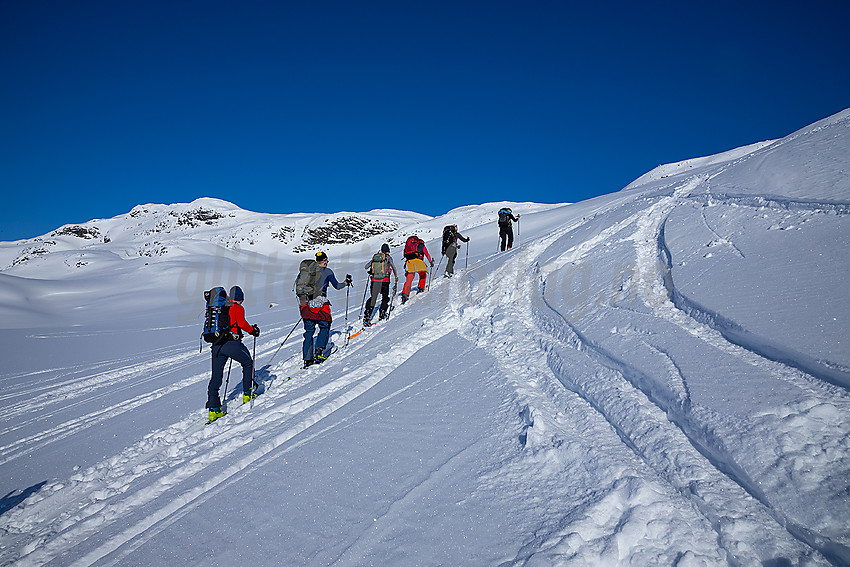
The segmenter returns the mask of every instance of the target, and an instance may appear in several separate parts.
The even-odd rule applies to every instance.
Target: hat
[[[328,256],[323,252],[321,251],[316,253],[316,261],[319,262],[324,262],[328,261]]]
[[[386,243],[384,243],[381,248],[381,252],[385,253],[389,253],[390,252],[390,248],[388,244]]]
[[[244,294],[242,289],[238,286],[233,286],[230,290],[229,297],[231,301],[244,301]]]

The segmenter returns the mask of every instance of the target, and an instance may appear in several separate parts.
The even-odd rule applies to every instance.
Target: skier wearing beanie
[[[386,243],[382,245],[380,252],[375,254],[371,260],[366,264],[365,268],[369,273],[371,277],[371,295],[366,304],[363,316],[363,322],[364,326],[370,327],[372,314],[377,301],[378,295],[381,294],[382,298],[379,314],[379,319],[386,319],[389,303],[389,284],[391,275],[395,276],[395,286],[397,289],[398,279],[398,274],[390,254],[390,246]]]
[[[343,283],[338,282],[333,271],[327,267],[329,257],[323,252],[318,252],[314,263],[310,263],[305,267],[307,272],[300,268],[295,285],[297,294],[300,287],[300,279],[307,273],[307,279],[315,278],[315,282],[310,282],[311,293],[298,296],[300,311],[305,330],[302,351],[305,368],[315,363],[320,363],[326,360],[328,353],[324,352],[328,344],[332,318],[330,310],[330,303],[326,297],[328,285],[332,285],[337,291],[352,284],[352,275],[347,275]],[[319,332],[314,344],[314,332],[318,325]],[[305,260],[302,265],[309,262]]]
[[[225,308],[228,314],[230,323],[229,332],[225,333],[211,348],[212,352],[212,374],[208,387],[208,400],[206,406],[209,410],[209,420],[212,421],[226,414],[226,410],[222,407],[219,391],[222,384],[224,369],[228,359],[236,360],[242,366],[242,373],[243,403],[247,403],[251,398],[255,397],[254,362],[246,346],[242,343],[243,331],[257,337],[260,333],[259,327],[248,323],[245,318],[245,312],[242,304],[245,295],[239,286],[233,286],[230,290]]]

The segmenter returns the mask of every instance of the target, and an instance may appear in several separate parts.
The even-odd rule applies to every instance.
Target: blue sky
[[[850,11],[845,2],[578,3],[564,1],[428,1],[81,0],[0,0],[0,181],[6,206],[0,207],[0,241],[34,237],[62,225],[126,213],[136,204],[186,202],[202,196],[219,197],[253,211],[278,213],[399,208],[436,216],[458,206],[499,200],[569,202],[616,191],[655,166],[782,136],[850,106],[850,41],[845,29]]]

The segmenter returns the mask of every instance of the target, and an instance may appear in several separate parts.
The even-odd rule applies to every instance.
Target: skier
[[[212,373],[208,388],[208,398],[206,406],[209,410],[209,421],[211,422],[225,415],[226,411],[222,405],[219,393],[224,373],[224,368],[228,359],[236,360],[242,367],[243,404],[257,396],[254,392],[254,362],[246,346],[242,342],[242,330],[256,337],[260,335],[260,328],[256,325],[250,325],[245,319],[245,313],[242,303],[244,299],[243,290],[238,286],[234,286],[230,289],[227,304],[230,326],[227,333],[223,334],[219,340],[211,346],[212,354]]]
[[[512,221],[518,221],[521,215],[513,216],[510,208],[505,207],[500,210],[498,214],[499,216],[498,224],[499,228],[500,244],[501,251],[505,251],[507,244],[507,249],[511,249],[513,242],[513,236]]]
[[[458,239],[468,243],[470,239],[460,234],[457,229],[457,225],[449,225],[444,228],[442,246],[442,254],[447,257],[447,263],[444,276],[449,278],[453,276],[455,260],[460,246],[457,242]]]
[[[313,290],[298,296],[301,316],[303,320],[305,330],[302,351],[305,368],[315,363],[320,363],[325,361],[329,353],[325,352],[329,338],[332,319],[329,302],[326,296],[328,285],[332,285],[335,289],[339,290],[352,285],[352,275],[347,275],[343,283],[338,282],[333,271],[327,267],[329,257],[323,252],[317,252],[315,262],[310,263],[310,286]],[[301,269],[296,281],[296,292],[300,287],[300,282],[303,278],[304,269]],[[318,325],[319,332],[314,344],[314,332]]]
[[[423,241],[414,235],[408,238],[405,246],[405,250],[404,254],[406,259],[405,268],[406,280],[402,290],[401,299],[403,305],[409,297],[414,277],[418,273],[420,278],[417,290],[420,293],[425,291],[426,279],[428,268],[424,261],[423,257],[427,257],[431,267],[434,267],[434,262],[429,253]]]
[[[366,304],[363,316],[363,324],[367,327],[371,325],[371,318],[379,293],[382,297],[379,313],[379,319],[384,319],[388,316],[387,312],[389,304],[389,284],[391,275],[395,277],[395,286],[397,289],[398,275],[391,256],[389,244],[383,244],[379,253],[375,254],[371,260],[365,266],[371,277],[371,295]]]

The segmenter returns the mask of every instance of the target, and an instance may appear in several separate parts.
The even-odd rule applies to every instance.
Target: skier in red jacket
[[[228,297],[230,326],[228,333],[224,333],[221,339],[212,345],[212,374],[208,387],[208,400],[206,406],[209,410],[209,420],[212,421],[227,414],[223,407],[219,393],[223,378],[225,365],[229,359],[236,360],[242,367],[242,373],[243,403],[247,403],[253,397],[257,397],[253,390],[256,384],[254,380],[254,362],[246,346],[242,343],[243,331],[253,336],[260,336],[259,326],[251,325],[246,321],[244,308],[241,304],[244,300],[244,294],[240,286],[233,286]]]

